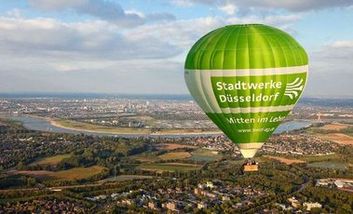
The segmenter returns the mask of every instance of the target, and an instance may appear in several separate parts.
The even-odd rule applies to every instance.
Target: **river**
[[[99,136],[111,136],[132,137],[147,136],[146,134],[115,134],[95,132],[85,131],[72,130],[68,128],[63,128],[54,126],[47,120],[43,118],[29,116],[27,115],[20,115],[18,116],[11,116],[10,118],[16,121],[21,122],[26,129],[33,130],[49,132],[61,133],[82,134],[92,135]],[[313,123],[310,121],[305,121],[299,120],[297,121],[291,121],[283,123],[276,129],[274,133],[278,134],[291,131],[309,127]],[[183,137],[202,135],[203,137],[211,134],[193,134],[173,135],[169,134],[167,135],[150,135],[148,136],[162,137],[176,137],[185,136]]]

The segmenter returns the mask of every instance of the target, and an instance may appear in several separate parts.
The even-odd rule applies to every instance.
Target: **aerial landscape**
[[[353,44],[353,0],[305,0],[261,0],[34,0],[13,0],[0,3],[0,214],[15,213],[66,213],[172,213],[222,214],[227,213],[269,214],[284,213],[326,213],[345,214],[353,213]]]
[[[243,160],[239,151],[207,118],[192,100],[187,96],[165,97],[152,96],[145,98],[139,97],[99,96],[75,97],[62,95],[55,97],[16,97],[0,99],[1,125],[1,173],[0,208],[5,212],[28,210],[33,212],[39,208],[45,210],[58,209],[75,212],[97,212],[103,210],[120,212],[129,211],[140,212],[177,211],[194,212],[198,211],[217,212],[230,212],[234,209],[244,213],[259,212],[276,212],[302,210],[308,210],[320,212],[350,212],[353,201],[353,161],[350,157],[353,153],[353,113],[352,100],[339,100],[340,106],[333,105],[338,100],[312,99],[303,99],[279,129],[262,148],[255,158],[260,164],[260,171],[252,173],[245,173],[241,170]]]

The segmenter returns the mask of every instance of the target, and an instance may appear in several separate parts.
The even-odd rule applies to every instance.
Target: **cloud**
[[[210,17],[188,20],[176,20],[168,22],[153,22],[149,24],[123,30],[118,26],[108,21],[94,20],[79,22],[65,22],[49,18],[0,17],[0,56],[2,63],[0,70],[0,91],[5,92],[23,91],[90,92],[131,93],[187,93],[183,77],[183,63],[186,52],[197,39],[207,32],[221,25],[223,20]]]
[[[174,15],[167,13],[149,13],[151,14],[144,15],[144,17],[147,22],[162,21],[172,21],[176,20],[176,17]]]
[[[235,0],[234,2],[238,3],[240,5],[245,7],[266,8],[281,9],[285,9],[291,11],[301,11],[316,10],[328,8],[343,7],[353,5],[353,2],[350,0],[339,0],[335,1],[329,0],[286,0],[286,1],[268,0],[259,1],[253,0],[238,0],[240,1]]]
[[[226,4],[219,6],[218,9],[222,11],[228,15],[234,15],[237,9],[237,6],[236,8],[235,4],[230,3],[226,3]]]
[[[167,13],[154,13],[146,15],[146,16],[140,13],[132,11],[125,11],[118,3],[110,1],[102,0],[59,0],[61,1],[53,0],[28,0],[30,5],[34,8],[46,11],[57,11],[70,10],[75,12],[81,14],[89,15],[97,18],[111,22],[121,26],[127,27],[131,27],[141,25],[147,21],[170,20],[175,19],[174,15]]]
[[[334,48],[353,48],[353,40],[341,40],[333,42],[330,46]]]
[[[353,57],[353,41],[336,41],[322,47],[318,50],[310,53],[310,67],[309,80],[306,91],[306,95],[312,96],[335,97],[352,97],[353,85],[352,86],[353,73],[353,69],[350,62]]]
[[[291,15],[274,15],[264,16],[266,17],[251,15],[252,16],[236,17],[232,17],[228,18],[228,22],[241,24],[244,23],[260,23],[272,25],[283,28],[283,27],[288,26],[301,19],[302,19],[302,15],[301,14]]]
[[[122,31],[121,27],[106,21],[64,22],[48,18],[38,18],[28,19],[22,18],[0,17],[0,57],[2,61],[0,72],[0,91],[5,92],[25,91],[88,92],[133,93],[161,93],[161,87],[165,87],[162,93],[186,93],[183,81],[183,63],[168,59],[183,53],[178,42],[174,42],[172,37],[161,39],[159,33],[143,33],[144,25],[140,26],[142,34],[135,35],[131,29]],[[163,23],[152,24],[159,27],[154,29],[160,32],[163,28]]]
[[[144,24],[134,24],[134,28],[125,28],[115,20],[121,18],[110,19],[95,15],[98,19],[90,19],[85,21],[69,22],[62,21],[51,18],[24,18],[19,11],[13,11],[5,17],[0,17],[0,57],[2,61],[0,72],[0,92],[24,91],[88,92],[131,93],[187,93],[183,77],[183,65],[187,51],[201,36],[214,29],[225,25],[252,22],[269,24],[293,33],[292,25],[303,17],[303,13],[275,15],[277,14],[238,15],[237,9],[228,8],[230,16],[213,16],[190,19],[178,20],[166,13],[151,13],[147,14],[133,10],[123,11],[123,16],[135,15],[143,20]],[[311,67],[310,82],[307,89],[308,95],[333,94],[340,94],[340,90],[353,91],[350,81],[353,77],[347,63],[353,56],[351,49],[352,41],[337,41],[324,47],[319,51],[311,53]],[[73,10],[77,11],[81,4],[89,0],[79,0],[67,1],[63,0],[41,5],[43,10]],[[343,78],[332,83],[335,74],[340,74]]]
[[[15,92],[53,92],[57,93],[64,92],[82,92],[105,93],[113,93],[117,94],[121,93],[150,94],[184,94],[188,92],[184,85],[183,72],[179,69],[183,66],[181,64],[166,60],[138,60],[133,62],[129,61],[110,62],[104,66],[99,61],[99,66],[91,67],[87,66],[83,68],[75,70],[74,72],[59,72],[44,62],[34,61],[30,59],[23,59],[19,63],[26,63],[27,66],[12,64],[11,67],[1,68],[0,77],[0,91],[12,93]]]
[[[162,42],[168,42],[173,45],[181,49],[185,50],[189,49],[194,42],[203,35],[212,30],[225,24],[226,20],[220,18],[212,17],[203,17],[205,18],[200,18],[188,20],[178,20],[173,22],[159,23],[152,24],[141,26],[137,28],[131,30],[125,33],[128,38],[134,39],[138,39],[146,36],[150,37],[157,38]]]
[[[219,0],[215,1],[205,0],[188,0],[190,1],[182,0],[174,0],[170,1],[175,4],[175,3],[181,5],[185,2],[190,6],[194,4],[199,4],[214,5],[219,7],[220,9],[226,5],[230,4],[235,6],[240,9],[244,10],[248,10],[252,8],[263,9],[267,10],[280,9],[291,11],[299,12],[313,10],[318,10],[327,8],[344,7],[348,7],[353,5],[353,1],[349,0],[339,0],[335,1],[331,0],[287,0],[283,1],[279,0],[264,0],[260,1],[256,0]]]
[[[13,17],[0,17],[0,56],[2,63],[0,70],[0,91],[4,92],[23,91],[90,92],[129,93],[187,93],[183,77],[183,65],[187,51],[201,36],[214,29],[229,24],[248,21],[248,17],[241,17],[237,20],[221,17],[205,17],[186,20],[151,21],[147,24],[125,29],[109,21],[101,20],[91,20],[76,22],[66,22],[49,18],[27,18],[19,16]],[[280,27],[287,25],[295,21],[297,17],[279,17],[274,16],[265,21],[274,23]],[[139,16],[145,19],[158,19],[158,17],[151,17],[137,11],[124,11],[128,13],[140,13]],[[262,17],[254,16],[252,20],[261,21]]]
[[[128,59],[132,57],[137,58],[161,58],[173,56],[179,52],[178,48],[170,44],[166,41],[162,42],[157,38],[154,37],[142,36],[138,38],[130,38],[121,33],[121,29],[114,25],[104,21],[92,21],[72,23],[66,23],[51,19],[46,18],[28,19],[2,17],[0,20],[0,44],[1,48],[0,53],[12,53],[18,56],[25,56],[34,55],[60,57],[64,56],[71,57],[102,58],[106,58],[116,60]]]
[[[171,0],[171,3],[178,6],[185,7],[190,7],[194,5],[195,4],[213,4],[218,1],[210,0]]]
[[[158,38],[162,42],[166,42],[179,48],[184,51],[182,57],[185,57],[186,53],[195,42],[204,35],[212,30],[226,25],[246,23],[260,23],[272,25],[288,31],[293,32],[291,25],[302,18],[301,14],[296,15],[275,15],[263,17],[257,16],[235,17],[224,18],[222,17],[205,17],[186,20],[177,20],[172,22],[158,23],[140,26],[125,32],[126,37],[136,39],[147,36],[149,37]]]

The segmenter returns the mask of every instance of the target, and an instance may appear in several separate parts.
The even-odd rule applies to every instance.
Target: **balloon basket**
[[[258,171],[258,163],[256,161],[252,160],[247,160],[243,165],[243,172],[254,172]]]

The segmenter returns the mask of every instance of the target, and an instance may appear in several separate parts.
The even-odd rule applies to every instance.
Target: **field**
[[[50,176],[53,172],[45,170],[34,170],[36,171],[28,170],[24,170],[16,171],[18,170],[15,170],[7,172],[10,174],[19,174],[31,176],[39,178],[42,177],[46,177]]]
[[[213,130],[205,131],[201,129],[191,129],[193,128],[188,129],[177,128],[173,129],[163,129],[157,132],[152,133],[155,135],[166,135],[171,134],[171,135],[175,134],[179,135],[179,134],[183,135],[184,134],[196,134],[196,135],[200,133],[216,134],[220,134],[221,132],[217,130]]]
[[[191,154],[188,152],[169,152],[171,153],[167,153],[159,156],[160,159],[165,160],[166,160],[183,159],[191,157]]]
[[[106,182],[123,181],[131,180],[142,179],[150,179],[154,177],[152,176],[135,175],[121,175],[114,177],[110,177],[100,181],[99,182]]]
[[[216,151],[209,150],[205,149],[199,149],[192,152],[192,157],[190,159],[197,161],[202,161],[209,162],[223,158],[221,157],[223,156]]]
[[[316,162],[333,161],[340,160],[342,157],[338,154],[331,154],[327,155],[310,155],[302,157],[300,159],[305,161],[309,163],[312,162]]]
[[[272,156],[267,155],[263,156],[263,157],[279,161],[287,165],[289,165],[299,163],[305,163],[306,161],[295,159],[290,159],[282,157]]]
[[[143,170],[150,171],[162,172],[165,171],[174,172],[178,171],[183,172],[197,170],[201,169],[202,166],[200,165],[195,164],[177,163],[153,163],[149,164],[143,164],[137,167]]]
[[[318,128],[322,130],[335,131],[339,131],[348,127],[349,127],[349,125],[338,123],[330,123],[332,124],[327,124],[322,127]]]
[[[159,146],[160,148],[158,149],[167,150],[172,150],[182,148],[198,148],[195,146],[188,145],[178,144],[163,144]]]
[[[64,170],[55,172],[49,176],[56,178],[56,179],[71,180],[78,180],[91,177],[100,173],[107,168],[100,166],[92,166],[90,167],[85,168],[81,167],[73,168],[68,170]]]
[[[347,145],[353,145],[353,136],[351,136],[353,131],[352,125],[339,123],[329,123],[331,124],[327,124],[322,127],[316,128],[316,127],[309,130],[308,129],[308,133],[312,134],[318,137],[338,144]]]
[[[59,155],[48,157],[34,162],[30,165],[56,165],[64,159],[71,157],[71,154],[61,154],[63,155]]]
[[[333,133],[329,134],[320,134],[319,137],[320,137],[327,140],[340,144],[345,145],[353,145],[353,137],[349,136],[345,134],[339,133]]]
[[[130,156],[129,157],[135,160],[137,160],[143,162],[152,162],[160,160],[156,154],[154,153],[143,153],[141,154]]]
[[[88,178],[103,172],[106,168],[101,166],[93,166],[85,168],[81,167],[73,168],[68,170],[56,171],[57,172],[41,170],[37,171],[28,171],[30,170],[22,171],[15,171],[12,173],[17,174],[23,174],[32,176],[37,177],[50,177],[55,179],[64,180],[78,180]]]
[[[344,170],[348,168],[348,165],[346,163],[340,162],[336,162],[328,161],[330,162],[326,161],[328,162],[316,162],[310,163],[309,162],[308,167],[318,168],[333,169],[337,169]]]
[[[150,130],[149,129],[137,128],[127,128],[109,127],[87,123],[79,122],[71,120],[57,119],[56,120],[52,120],[50,121],[52,125],[63,128],[66,128],[79,131],[97,132],[113,134],[150,134]]]

